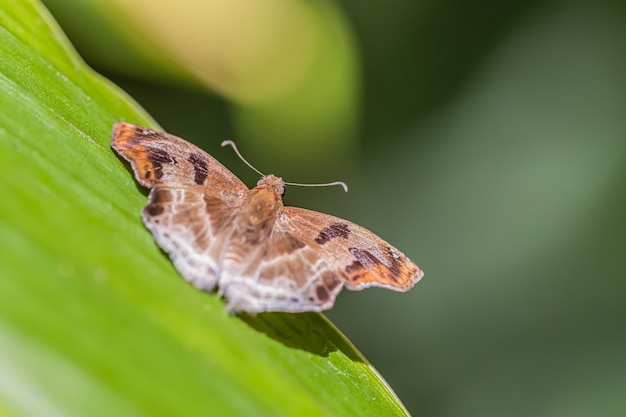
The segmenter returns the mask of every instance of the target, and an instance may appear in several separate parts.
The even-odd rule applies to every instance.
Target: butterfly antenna
[[[233,148],[238,157],[249,167],[257,173],[263,177],[265,177],[265,175],[253,166],[242,156],[234,142],[229,140],[226,140],[221,143],[222,148],[223,147],[229,145]]]
[[[298,183],[284,182],[285,185],[299,186],[306,187],[318,187],[333,186],[337,185],[341,186],[344,190],[346,192],[348,192],[348,187],[344,182],[340,181],[336,181],[336,182],[325,183],[321,184],[306,184]]]
[[[319,184],[308,184],[298,183],[284,182],[285,185],[299,186],[308,187],[318,187],[333,186],[338,185],[342,187],[346,193],[348,191],[348,186],[344,182],[340,181],[327,183]],[[249,167],[257,173],[263,177],[265,177],[265,175],[253,166],[242,156],[234,142],[229,140],[221,142],[222,147],[229,145],[233,148],[238,157]]]

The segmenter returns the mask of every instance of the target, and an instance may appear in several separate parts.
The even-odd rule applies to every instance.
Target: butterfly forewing
[[[295,207],[285,207],[282,223],[297,238],[305,242],[307,246],[312,247],[327,264],[340,274],[346,287],[353,290],[358,290],[373,286],[381,287],[403,292],[409,290],[423,275],[421,270],[401,252],[367,229],[345,220],[330,215]]]
[[[143,185],[150,188],[157,186],[178,187],[204,187],[215,192],[236,195],[242,195],[249,189],[240,180],[219,162],[202,150],[190,143],[173,135],[128,123],[121,122],[115,124],[112,137],[111,146],[121,155],[131,163],[138,181]]]

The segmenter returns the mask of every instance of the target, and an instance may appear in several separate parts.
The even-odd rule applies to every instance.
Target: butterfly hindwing
[[[319,257],[315,250],[289,233],[274,229],[270,237],[251,250],[245,251],[246,257],[231,265],[225,264],[219,283],[220,291],[228,301],[229,310],[251,312],[274,311],[300,312],[307,311],[321,311],[332,307],[336,296],[342,288],[341,276]]]

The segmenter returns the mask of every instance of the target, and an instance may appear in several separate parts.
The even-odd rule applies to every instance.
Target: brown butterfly
[[[166,251],[182,276],[200,290],[211,291],[218,287],[220,295],[228,300],[227,308],[231,311],[259,312],[272,311],[298,312],[327,310],[333,306],[336,297],[344,285],[352,291],[374,286],[405,292],[423,276],[423,272],[402,253],[368,230],[345,220],[325,214],[300,208],[283,206],[284,181],[273,175],[262,176],[255,188],[249,189],[231,172],[207,153],[182,139],[167,133],[128,123],[115,123],[110,146],[132,164],[137,181],[150,189],[149,202],[142,214],[144,224],[152,233],[158,245]]]

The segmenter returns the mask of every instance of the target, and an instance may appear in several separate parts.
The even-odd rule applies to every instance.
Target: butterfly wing
[[[229,310],[253,312],[272,311],[302,312],[307,311],[322,311],[332,307],[336,297],[344,285],[350,290],[360,290],[374,285],[398,291],[407,291],[423,276],[422,271],[402,253],[365,228],[339,218],[313,211],[286,206],[277,220],[270,236],[251,252],[229,264],[228,259],[224,264],[223,274],[219,282],[220,291],[229,302]],[[232,247],[228,252],[245,253]]]
[[[223,253],[219,242],[226,240],[232,231],[229,226],[248,189],[237,177],[211,156],[188,142],[175,136],[128,123],[116,123],[110,145],[131,164],[138,182],[151,189],[148,205],[143,209],[142,216],[145,225],[152,233],[159,246],[169,254],[175,266],[184,278],[200,289],[209,291],[215,287],[219,273],[219,263]]]
[[[132,165],[137,181],[148,188],[160,186],[192,188],[202,187],[204,190],[226,196],[235,195],[242,195],[249,189],[240,180],[218,161],[199,148],[182,139],[167,133],[124,122],[115,123],[111,140],[111,146]]]
[[[332,307],[336,296],[343,286],[340,275],[321,259],[315,248],[308,246],[289,232],[276,225],[270,236],[265,240],[254,247],[240,248],[235,245],[230,247],[224,260],[222,274],[219,281],[220,292],[228,301],[227,308],[231,311],[262,312],[271,311],[297,312],[326,310]],[[238,257],[232,254],[243,254]]]
[[[285,207],[282,225],[295,237],[314,250],[329,268],[338,273],[341,277],[343,283],[349,290],[359,290],[373,286],[380,287],[402,292],[408,291],[423,275],[423,271],[401,252],[367,229],[342,219],[330,215],[295,207]]]

